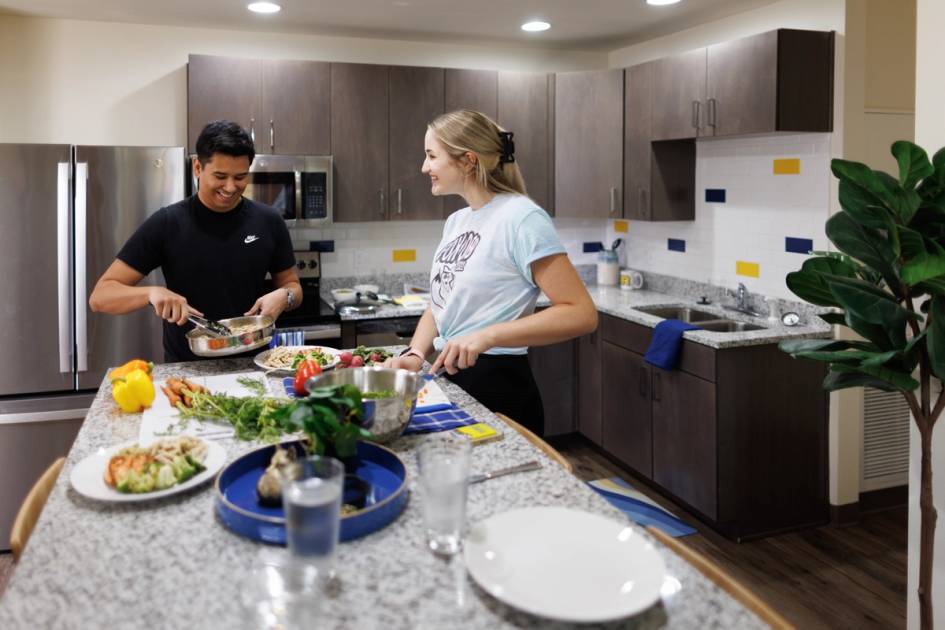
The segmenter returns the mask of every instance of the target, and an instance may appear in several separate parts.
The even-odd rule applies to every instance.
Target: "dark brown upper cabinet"
[[[445,112],[466,109],[478,111],[495,120],[497,119],[498,97],[498,72],[490,70],[451,69],[447,68],[445,72]],[[468,205],[464,199],[457,195],[450,195],[444,198],[444,217]]]
[[[707,66],[705,135],[723,136],[778,131],[832,131],[834,34],[827,32],[780,29],[707,47]]]
[[[338,222],[387,220],[388,216],[388,153],[389,141],[388,66],[360,64],[331,63],[331,142],[334,160],[334,220]]]
[[[554,189],[555,213],[557,217],[588,217],[621,218],[623,214],[623,138],[624,70],[564,73],[556,75],[555,85],[554,132],[555,167],[554,174]]]
[[[261,60],[262,87],[261,118],[262,138],[257,124],[255,144],[258,152],[288,155],[331,155],[330,120],[330,64],[326,62],[307,61]]]
[[[498,97],[497,122],[504,128],[512,132],[515,146],[515,159],[522,173],[529,196],[550,214],[554,215],[553,204],[554,148],[553,123],[554,76],[542,73],[498,72]]]
[[[329,64],[325,62],[307,61],[247,59],[202,55],[190,55],[188,67],[188,148],[194,151],[197,138],[205,125],[214,120],[225,119],[237,122],[250,132],[258,154],[289,154],[326,155],[331,153],[329,126],[330,114],[330,85]]]
[[[389,156],[389,167],[390,193],[388,204],[388,217],[393,220],[434,220],[443,218],[444,198],[432,195],[430,178],[420,172],[424,157],[424,138],[428,123],[444,112],[444,70],[439,68],[405,67],[391,66],[389,75],[390,93],[389,127],[390,131]]]
[[[653,78],[656,62],[650,62],[627,68],[625,74],[625,141],[624,180],[625,184],[624,199],[624,218],[637,220],[650,220],[652,216],[651,207],[651,176],[652,102]]]
[[[705,98],[706,80],[706,50],[702,48],[677,55],[656,60],[654,64],[652,83],[652,140],[671,140],[697,137],[703,124],[705,115],[703,102]]]

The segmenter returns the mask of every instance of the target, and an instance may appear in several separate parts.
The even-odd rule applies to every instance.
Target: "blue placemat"
[[[661,507],[644,495],[636,490],[628,483],[618,477],[587,482],[590,487],[626,515],[629,519],[642,526],[654,525],[669,535],[675,537],[681,537],[696,533],[697,530]]]
[[[437,432],[449,430],[474,424],[478,421],[461,409],[453,407],[448,409],[423,413],[415,412],[404,432],[405,435]]]

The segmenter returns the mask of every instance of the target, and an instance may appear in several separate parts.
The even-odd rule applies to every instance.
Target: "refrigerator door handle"
[[[58,311],[59,369],[61,373],[72,373],[72,356],[70,285],[70,241],[69,236],[70,194],[70,162],[59,162],[57,177],[57,257]]]
[[[76,162],[75,229],[75,304],[77,372],[88,371],[87,303],[87,281],[86,277],[87,269],[87,197],[88,163],[84,162]]]

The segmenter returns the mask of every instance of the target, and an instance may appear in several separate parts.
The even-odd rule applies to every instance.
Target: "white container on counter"
[[[597,284],[601,286],[617,286],[619,281],[619,264],[616,252],[612,250],[605,250],[598,251],[597,274]]]

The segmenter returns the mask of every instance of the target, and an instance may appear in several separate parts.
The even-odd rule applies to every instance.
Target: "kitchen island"
[[[251,627],[240,597],[242,583],[268,548],[231,533],[214,515],[214,488],[209,484],[185,494],[138,505],[97,503],[72,491],[68,480],[73,467],[89,454],[137,438],[141,415],[118,413],[106,381],[99,391],[0,605],[0,628],[120,628],[129,626],[215,628]],[[427,436],[403,436],[390,445],[406,462],[412,496],[404,512],[390,526],[363,538],[339,545],[340,586],[324,599],[319,618],[312,621],[312,628],[549,628],[557,625],[503,605],[475,585],[464,569],[461,556],[445,561],[434,556],[425,547],[421,509],[416,493],[415,447]],[[626,522],[626,518],[578,479],[567,473],[476,401],[445,379],[439,380],[448,397],[478,420],[487,422],[505,435],[502,440],[474,447],[472,469],[477,473],[540,458],[543,469],[501,478],[470,487],[467,515],[470,524],[509,509],[531,506],[567,506]],[[655,543],[664,557],[668,577],[662,603],[617,626],[648,628],[764,628],[760,620],[673,553]],[[156,366],[155,379],[177,376],[206,376],[252,369],[252,362],[242,359]],[[231,460],[259,444],[228,439],[221,442]],[[638,534],[649,536],[634,525]]]

